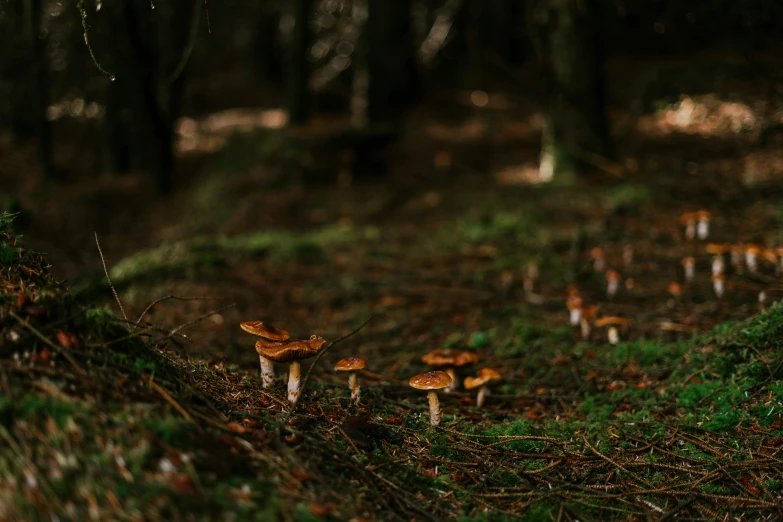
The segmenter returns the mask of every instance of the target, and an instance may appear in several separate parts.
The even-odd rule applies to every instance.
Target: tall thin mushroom
[[[268,341],[287,341],[290,337],[289,332],[260,321],[250,321],[240,323],[240,326],[244,331]],[[258,351],[262,381],[262,388],[268,388],[272,386],[275,378],[273,362],[265,357]]]
[[[448,386],[452,383],[451,377],[446,373],[442,371],[433,371],[422,374],[416,375],[409,380],[409,385],[416,389],[428,391],[428,398],[431,426],[439,426],[441,419],[441,412],[437,392],[438,389],[442,389]]]

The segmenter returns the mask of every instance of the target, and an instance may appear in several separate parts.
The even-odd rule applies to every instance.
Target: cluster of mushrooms
[[[291,339],[289,332],[260,321],[240,322],[240,327],[245,331],[260,338],[255,345],[259,358],[263,388],[270,388],[275,382],[274,363],[290,363],[288,378],[288,400],[292,407],[296,404],[299,396],[301,375],[301,361],[318,355],[327,345],[326,340],[319,336],[313,335],[308,339]],[[476,363],[479,357],[474,353],[448,349],[434,351],[422,357],[422,361],[433,367],[442,368],[412,377],[409,381],[410,387],[428,392],[431,425],[436,426],[440,423],[441,415],[437,391],[443,389],[447,393],[456,389],[458,381],[456,373],[457,368]],[[333,370],[348,373],[348,382],[352,401],[359,403],[361,390],[356,373],[366,368],[366,361],[356,355],[340,359]],[[489,392],[488,385],[490,381],[499,380],[502,376],[499,371],[489,368],[482,368],[475,377],[470,376],[465,378],[464,383],[467,390],[478,388],[476,403],[478,407],[482,406]]]
[[[783,273],[783,247],[771,248],[764,248],[752,243],[737,243],[733,244],[715,243],[703,243],[704,253],[712,256],[710,264],[712,287],[715,296],[719,299],[723,297],[726,289],[726,257],[728,257],[734,273],[741,274],[745,269],[755,275],[763,270],[773,270],[777,274]],[[582,339],[588,341],[593,326],[607,329],[607,336],[609,344],[617,344],[620,339],[620,330],[629,325],[629,319],[618,316],[608,316],[598,317],[598,305],[588,305],[585,298],[574,285],[568,287],[566,302],[571,326],[580,326]],[[603,249],[595,246],[590,252],[590,260],[594,273],[605,273],[607,298],[611,300],[615,297],[622,282],[627,290],[632,290],[635,285],[633,278],[624,279],[617,270],[608,269]],[[683,227],[683,237],[687,242],[704,241],[709,238],[711,213],[706,210],[683,213],[680,217],[680,222]],[[683,282],[675,281],[669,283],[667,289],[670,296],[676,299],[680,297],[688,285],[693,282],[696,274],[696,258],[692,254],[681,259]],[[622,255],[623,264],[628,268],[633,262],[633,248],[629,245],[625,245]],[[757,297],[759,302],[763,307],[767,302],[767,294],[762,289]],[[527,292],[531,279],[531,270],[529,266],[525,287]]]

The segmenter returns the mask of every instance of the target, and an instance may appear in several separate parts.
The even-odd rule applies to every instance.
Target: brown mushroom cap
[[[566,305],[569,310],[574,310],[582,307],[583,301],[582,297],[577,294],[568,296],[566,301]]]
[[[690,256],[682,258],[681,263],[684,266],[691,265],[695,263],[695,261],[694,257]]]
[[[745,247],[745,252],[756,254],[759,254],[761,251],[761,247],[755,244],[747,244]]]
[[[473,364],[478,361],[478,357],[475,353],[449,349],[437,349],[422,357],[421,361],[431,366],[461,366],[469,364]]]
[[[696,215],[699,220],[707,220],[711,217],[711,213],[709,211],[705,210],[701,210],[697,211]]]
[[[609,281],[619,281],[621,277],[619,273],[615,270],[608,270],[606,274],[606,279]]]
[[[426,390],[435,390],[444,388],[448,386],[452,383],[452,379],[447,373],[440,371],[433,371],[421,374],[412,377],[409,381],[409,385],[415,389]]]
[[[729,247],[725,244],[714,243],[710,243],[705,246],[705,251],[710,254],[721,255],[728,251]]]
[[[352,371],[364,369],[366,366],[366,361],[360,357],[352,356],[339,360],[333,370],[340,371]]]
[[[610,326],[610,325],[617,326],[624,326],[628,324],[628,319],[622,317],[614,316],[601,317],[594,322],[597,327]]]
[[[276,327],[261,321],[249,321],[240,323],[240,327],[247,332],[260,337],[274,341],[285,341],[289,339],[290,335],[288,331]]]
[[[464,383],[466,389],[472,389],[483,385],[492,380],[498,380],[502,378],[502,374],[497,370],[490,368],[482,368],[478,373],[476,377],[469,376],[465,378]]]
[[[256,344],[256,350],[259,355],[274,362],[282,363],[306,359],[317,355],[323,348],[326,344],[326,340],[320,337],[313,335],[307,340],[273,341],[259,340]]]
[[[680,223],[685,224],[689,223],[690,222],[694,222],[697,218],[697,214],[692,212],[687,212],[680,215]]]

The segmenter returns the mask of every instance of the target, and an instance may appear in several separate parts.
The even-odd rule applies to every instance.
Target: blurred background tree
[[[198,0],[135,0],[60,2],[45,0],[11,0],[0,4],[0,30],[8,39],[0,51],[0,111],[2,127],[18,145],[34,144],[41,174],[45,177],[85,172],[114,175],[131,170],[148,172],[161,194],[167,194],[189,176],[175,160],[179,122],[235,107],[285,108],[289,126],[307,130],[329,118],[333,124],[324,142],[348,160],[352,176],[386,172],[389,147],[404,136],[408,110],[442,104],[474,91],[471,104],[479,108],[489,91],[544,113],[540,172],[547,177],[580,174],[604,167],[615,159],[606,116],[607,104],[626,104],[638,112],[651,111],[656,100],[680,95],[677,79],[652,69],[637,81],[645,84],[626,99],[623,90],[605,83],[605,56],[618,54],[665,57],[712,47],[745,58],[753,51],[779,51],[783,3],[760,0],[714,0],[696,3],[671,0],[291,0],[205,2]],[[685,67],[678,78],[698,84]]]

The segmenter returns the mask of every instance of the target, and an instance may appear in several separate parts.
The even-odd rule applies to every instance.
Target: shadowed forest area
[[[7,0],[0,3],[0,341],[0,521],[387,521],[730,521],[783,520],[783,139],[783,4],[764,0],[114,0]]]

